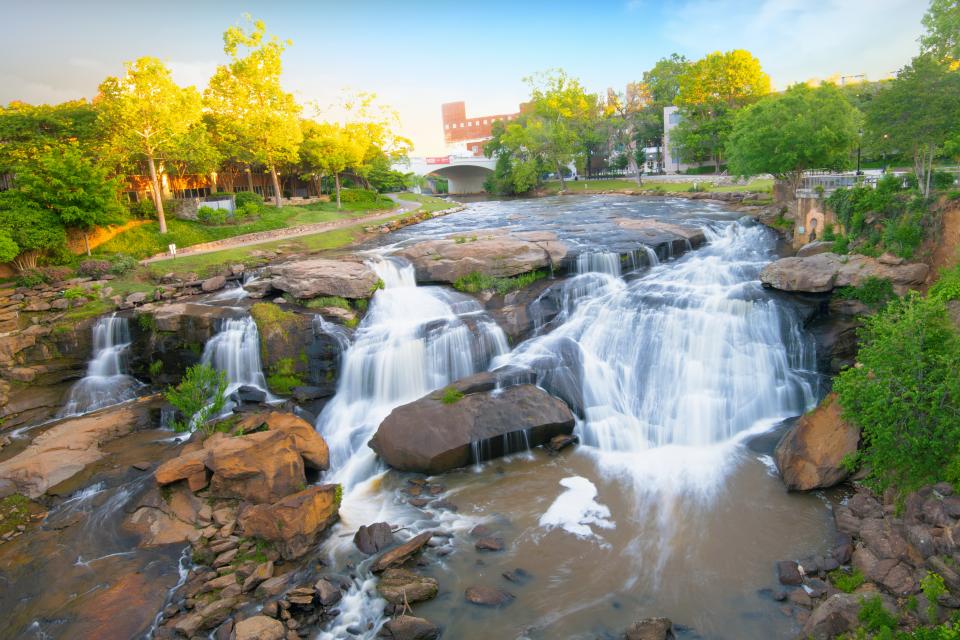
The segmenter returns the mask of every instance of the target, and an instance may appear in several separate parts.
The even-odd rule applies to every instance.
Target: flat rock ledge
[[[889,279],[898,295],[923,283],[929,270],[928,265],[921,263],[888,264],[883,261],[863,255],[843,255],[827,252],[801,257],[792,257],[780,259],[764,267],[760,275],[762,283],[766,286],[787,292],[824,293],[843,286],[858,286],[871,277]]]
[[[545,231],[513,232],[503,229],[491,229],[458,233],[442,238],[423,241],[401,248],[396,254],[412,262],[415,268],[417,280],[422,282],[451,283],[474,272],[493,277],[510,277],[540,269],[557,267],[568,254],[568,248],[554,233]]]
[[[262,277],[245,286],[251,297],[258,298],[265,297],[273,291],[281,291],[289,294],[298,299],[310,299],[318,297],[340,297],[350,299],[368,299],[378,287],[379,279],[374,271],[361,261],[347,258],[336,260],[317,258],[290,261],[272,265],[266,269]]]

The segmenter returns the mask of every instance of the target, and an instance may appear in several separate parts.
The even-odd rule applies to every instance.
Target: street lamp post
[[[857,162],[857,166],[856,173],[857,176],[863,175],[861,168],[861,151],[863,130],[861,128],[858,132]]]
[[[887,169],[886,154],[886,150],[887,142],[889,135],[885,133],[883,136],[883,141],[884,139],[882,154],[883,170],[884,175]]]

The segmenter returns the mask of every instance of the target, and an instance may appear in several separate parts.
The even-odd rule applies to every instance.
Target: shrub
[[[254,203],[248,203],[237,207],[235,213],[235,217],[238,218],[244,219],[257,217],[262,211],[262,205],[257,205]]]
[[[960,299],[960,264],[950,269],[942,271],[939,278],[930,289],[928,293],[929,297],[945,302]]]
[[[197,219],[202,223],[208,225],[221,225],[226,223],[227,219],[227,211],[223,209],[217,209],[205,206],[201,206],[197,212]]]
[[[25,287],[29,288],[37,286],[46,282],[46,278],[43,272],[39,269],[29,269],[20,273],[16,278],[16,282],[19,287]]]
[[[173,428],[179,432],[200,430],[207,436],[212,430],[207,420],[218,415],[225,405],[227,381],[225,372],[216,370],[205,364],[198,364],[188,368],[181,382],[175,387],[168,387],[165,393],[166,398],[178,411],[183,420],[174,421]]]
[[[859,570],[848,571],[843,569],[838,569],[829,573],[831,583],[839,590],[846,593],[852,593],[865,582],[865,578]]]
[[[282,358],[274,366],[271,373],[267,377],[267,382],[270,389],[282,395],[290,395],[295,387],[303,385],[303,381],[297,373],[295,369],[295,361],[291,358]]]
[[[834,291],[834,295],[840,299],[858,300],[872,307],[876,307],[884,304],[895,296],[892,284],[889,279],[870,276],[862,281],[859,286],[846,286],[838,288]]]
[[[123,253],[114,254],[110,259],[111,266],[110,269],[110,273],[117,275],[122,275],[137,267],[137,260],[131,256]]]
[[[939,574],[932,572],[928,572],[926,576],[920,581],[921,588],[928,602],[927,616],[929,620],[936,621],[938,611],[937,602],[939,597],[947,593],[944,580]]]
[[[935,190],[946,190],[951,189],[955,186],[955,182],[957,177],[955,174],[941,171],[936,171],[932,176],[932,185]]]
[[[257,213],[261,212],[264,206],[264,199],[257,193],[249,191],[245,191],[243,192],[238,192],[235,196],[235,208],[239,209],[249,207],[252,212]]]
[[[323,297],[313,298],[302,302],[303,306],[313,309],[333,307],[349,310],[351,309],[349,301],[344,298],[336,296]]]
[[[501,295],[521,289],[539,280],[547,277],[547,271],[539,270],[513,277],[495,277],[477,272],[473,272],[456,280],[453,285],[456,290],[469,293],[478,293],[486,291],[494,291]]]
[[[46,266],[41,269],[45,282],[59,282],[67,280],[74,276],[74,271],[71,267],[65,266]]]
[[[360,189],[341,189],[340,199],[342,203],[376,203],[380,197],[375,191]]]
[[[85,297],[90,293],[88,290],[81,287],[72,287],[63,291],[63,297],[69,300],[73,300]]]
[[[955,375],[956,362],[960,362],[960,340],[947,314],[944,302],[912,293],[905,298],[892,300],[882,312],[866,318],[860,332],[859,366],[842,371],[834,385],[846,418],[862,429],[861,449],[857,459],[869,469],[867,483],[881,491],[891,486],[905,492],[953,475],[958,466],[960,443],[960,376]]]
[[[89,277],[98,279],[110,272],[112,267],[111,262],[107,260],[85,260],[79,264],[77,271],[80,276]]]
[[[869,599],[864,599],[858,615],[859,620],[868,631],[875,632],[895,629],[897,622],[896,617],[887,611],[883,606],[883,602],[879,596],[875,596]]]
[[[163,362],[159,360],[153,360],[150,364],[148,368],[149,373],[152,378],[156,378],[160,376],[163,370]]]

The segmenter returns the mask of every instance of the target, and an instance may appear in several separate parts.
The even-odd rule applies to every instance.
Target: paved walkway
[[[259,244],[330,231],[363,223],[375,222],[413,211],[421,207],[419,202],[399,199],[395,194],[384,194],[400,206],[384,212],[352,218],[297,226],[236,236],[177,249],[177,257],[210,253],[227,249]],[[139,264],[145,264],[173,259],[169,254],[159,254],[143,260]]]

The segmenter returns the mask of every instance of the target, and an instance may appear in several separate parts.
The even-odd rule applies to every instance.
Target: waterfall
[[[591,261],[603,273],[587,273],[567,280],[563,323],[551,333],[534,338],[494,363],[526,366],[538,372],[540,384],[569,403],[583,419],[578,428],[584,444],[610,456],[610,468],[618,460],[644,477],[644,481],[656,486],[653,466],[639,463],[637,455],[657,451],[657,469],[670,469],[664,484],[706,494],[718,486],[715,480],[732,458],[719,450],[754,430],[768,427],[775,421],[802,413],[817,402],[814,343],[800,331],[801,322],[794,312],[765,294],[759,282],[758,272],[769,260],[771,243],[764,228],[730,224],[718,231],[707,229],[710,245],[669,265],[658,266],[629,283],[609,274],[603,261]]]
[[[255,321],[249,315],[241,318],[224,320],[220,330],[207,342],[201,358],[201,362],[226,373],[228,383],[227,396],[242,387],[250,387],[267,392],[267,386],[261,363],[259,334]]]
[[[348,489],[372,476],[377,469],[374,454],[366,445],[381,422],[396,407],[413,401],[458,379],[485,369],[492,358],[509,350],[505,334],[483,311],[478,302],[464,295],[438,287],[417,287],[413,266],[399,258],[374,259],[368,263],[384,283],[384,288],[376,292],[370,303],[369,310],[355,333],[353,343],[343,355],[342,369],[336,394],[318,418],[317,427],[328,443],[334,481],[341,482]]]
[[[97,320],[92,329],[93,339],[93,356],[88,365],[86,375],[71,388],[65,405],[59,414],[60,417],[80,415],[133,399],[140,385],[138,381],[128,374],[126,359],[131,340],[127,318],[112,314]]]

